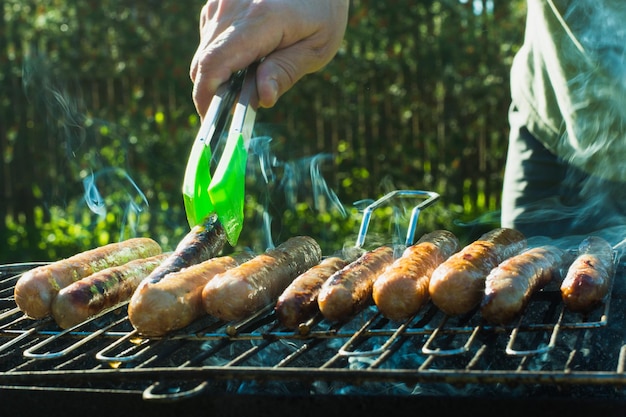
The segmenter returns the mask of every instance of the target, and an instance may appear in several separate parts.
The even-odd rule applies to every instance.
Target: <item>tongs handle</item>
[[[258,104],[258,95],[256,85],[256,63],[247,69],[235,108],[225,147],[217,165],[213,178],[209,186],[209,195],[220,220],[224,227],[228,239],[231,244],[235,244],[242,229],[244,215],[245,181],[248,151],[255,121]]]

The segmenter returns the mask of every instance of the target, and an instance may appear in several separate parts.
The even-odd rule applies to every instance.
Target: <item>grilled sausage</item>
[[[526,246],[526,239],[518,230],[505,228],[498,228],[484,234],[477,240],[471,243],[449,258],[433,271],[429,285],[429,293],[434,304],[447,315],[459,315],[469,312],[480,303],[483,297],[485,279],[489,272],[504,260],[522,251]]]
[[[74,326],[106,309],[122,303],[130,298],[138,284],[168,256],[168,254],[160,254],[152,257],[134,260],[120,266],[108,268],[81,279],[60,290],[52,303],[51,310],[53,318],[60,327],[65,329]]]
[[[145,279],[147,282],[154,283],[159,281],[169,274],[211,258],[217,255],[224,247],[226,240],[226,235],[222,224],[218,219],[216,214],[209,214],[201,224],[195,225],[180,242],[170,256]]]
[[[373,284],[375,280],[393,260],[393,247],[383,246],[365,253],[356,260],[335,273],[323,284],[318,297],[318,305],[322,314],[327,320],[344,322],[371,302]]]
[[[339,257],[328,257],[319,264],[314,266],[297,277],[285,290],[278,299],[275,309],[278,320],[286,327],[292,329],[297,328],[299,324],[304,322],[314,316],[318,310],[318,295],[323,283],[334,273],[348,264],[348,261]]]
[[[404,320],[417,312],[429,298],[428,286],[433,270],[459,249],[459,239],[449,231],[441,230],[426,234],[415,244],[406,248],[401,257],[395,260],[375,281],[373,287],[373,299],[379,310],[386,317],[396,321]]]
[[[554,246],[547,245],[529,249],[522,253],[505,260],[489,273],[485,282],[485,294],[481,304],[481,313],[484,319],[493,324],[507,324],[522,312],[534,292],[542,288],[559,275],[559,271],[566,257],[564,251]]]
[[[278,297],[293,280],[297,276],[320,262],[321,258],[321,248],[315,240],[306,236],[299,236],[289,239],[275,248],[257,256],[241,265],[216,276],[205,285],[202,294],[203,304],[207,313],[225,321],[240,320],[252,313],[274,302]]]
[[[80,253],[68,258],[54,262],[50,264],[33,269],[25,273],[17,282],[14,289],[15,302],[21,311],[29,317],[37,319],[50,315],[52,302],[59,290],[77,281],[94,273],[110,267],[124,264],[135,259],[149,257],[161,253],[161,249],[158,243],[148,238],[133,238],[122,242],[110,244]]]
[[[577,256],[569,268],[560,288],[562,297],[565,304],[570,310],[578,312],[587,312],[604,300],[608,293],[615,267],[613,259],[613,251],[611,245],[601,237],[591,236],[583,240],[579,246]]]
[[[161,280],[154,283],[144,280],[131,297],[128,309],[129,318],[131,323],[140,334],[151,337],[164,335],[171,331],[183,328],[205,313],[202,301],[202,291],[205,285],[216,275],[237,266],[253,257],[252,253],[245,252],[237,254],[212,258],[179,271],[168,274]]]

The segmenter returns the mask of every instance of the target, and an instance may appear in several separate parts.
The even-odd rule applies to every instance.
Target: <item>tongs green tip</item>
[[[195,141],[189,157],[184,179],[183,188],[183,198],[188,222],[191,227],[201,223],[208,214],[214,212],[213,206],[208,193],[208,189],[211,181],[211,177],[206,168],[210,166],[211,156],[211,151],[209,146],[200,141]]]
[[[233,246],[237,243],[243,224],[244,213],[245,181],[248,147],[252,133],[258,100],[256,89],[254,67],[249,67],[246,71],[234,75],[229,84],[222,87],[212,101],[204,121],[192,147],[185,174],[183,186],[183,198],[188,221],[191,227],[201,223],[206,216],[212,213],[216,213],[225,230],[228,241]],[[210,170],[214,149],[225,128],[234,102],[235,108],[225,145],[212,178]],[[238,99],[235,104],[235,99],[238,94]]]
[[[224,151],[222,158],[228,158],[228,163],[218,165],[217,169],[208,189],[209,194],[214,210],[218,215],[223,225],[230,244],[235,245],[242,230],[244,214],[245,184],[245,177],[248,153],[243,135],[239,134],[233,140],[229,140]]]

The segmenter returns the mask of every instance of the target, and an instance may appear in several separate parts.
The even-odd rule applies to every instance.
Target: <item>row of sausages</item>
[[[105,310],[129,299],[143,280],[159,281],[164,277],[206,259],[211,258],[221,251],[226,241],[225,233],[223,227],[215,215],[210,215],[200,224],[194,227],[181,241],[172,253],[163,253],[159,243],[149,238],[134,238],[96,248],[28,271],[19,278],[14,289],[14,298],[18,307],[26,316],[36,319],[52,316],[60,327],[67,328],[79,323]]]
[[[564,303],[573,310],[582,311],[592,308],[606,296],[613,271],[613,252],[609,243],[600,238],[590,237],[582,242],[574,259],[569,252],[553,246],[527,248],[525,236],[513,229],[499,228],[488,232],[462,249],[456,236],[444,229],[428,233],[395,260],[392,247],[382,246],[354,257],[329,257],[322,259],[321,249],[315,240],[306,236],[295,237],[260,255],[245,252],[217,257],[225,242],[225,234],[217,218],[209,217],[203,224],[195,227],[172,253],[161,253],[159,245],[150,239],[138,238],[99,248],[28,272],[15,285],[15,299],[18,306],[26,315],[36,318],[52,315],[61,328],[69,328],[106,309],[129,299],[128,314],[132,325],[144,336],[160,336],[184,327],[206,313],[226,321],[240,320],[275,301],[276,316],[285,327],[294,328],[319,312],[329,321],[345,321],[373,301],[383,315],[393,320],[403,320],[415,314],[429,299],[445,313],[451,315],[464,314],[479,306],[483,317],[489,322],[501,324],[509,322],[522,311],[532,294],[560,275],[561,270],[569,271],[560,284]]]
[[[271,303],[295,277],[319,264],[322,258],[321,249],[316,240],[306,236],[297,236],[260,255],[245,252],[224,256],[217,256],[223,249],[226,239],[223,227],[213,214],[189,232],[172,253],[163,253],[157,242],[148,238],[135,238],[97,248],[29,271],[19,278],[14,288],[14,299],[19,309],[27,316],[37,319],[52,316],[60,327],[69,328],[125,301],[129,301],[128,314],[131,323],[142,335],[159,336],[186,326],[203,314],[208,313],[223,320],[239,320]]]
[[[586,312],[606,298],[614,271],[613,250],[608,242],[599,237],[592,236],[583,240],[575,253],[550,245],[527,248],[526,238],[518,231],[506,228],[497,228],[461,249],[457,237],[448,231],[440,230],[426,234],[415,244],[407,248],[400,257],[394,260],[392,248],[385,246],[369,251],[352,263],[336,258],[328,258],[321,264],[294,280],[279,298],[275,308],[278,317],[285,326],[293,328],[312,315],[317,307],[326,319],[333,321],[346,321],[372,300],[383,315],[392,320],[403,321],[417,313],[427,301],[431,300],[443,312],[452,316],[468,313],[478,306],[484,319],[492,324],[507,324],[521,313],[533,294],[551,282],[565,276],[559,284],[564,304],[573,311]]]

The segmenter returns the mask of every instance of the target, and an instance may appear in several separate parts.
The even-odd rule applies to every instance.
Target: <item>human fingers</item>
[[[303,77],[320,69],[329,62],[330,58],[320,56],[319,52],[310,48],[303,44],[298,44],[288,48],[275,51],[266,57],[257,69],[257,88],[259,96],[259,105],[266,108],[273,107],[279,98],[296,84]]]
[[[330,61],[339,47],[344,35],[347,20],[348,0],[321,0],[314,2],[287,0],[259,0],[248,4],[245,8],[236,9],[223,7],[217,9],[214,16],[205,23],[202,41],[194,57],[191,74],[194,85],[193,98],[199,113],[203,115],[213,94],[220,84],[227,81],[231,74],[254,62],[263,59],[258,71],[257,78],[261,107],[272,107],[279,97],[305,75],[320,69]],[[239,0],[242,5],[246,0]]]

